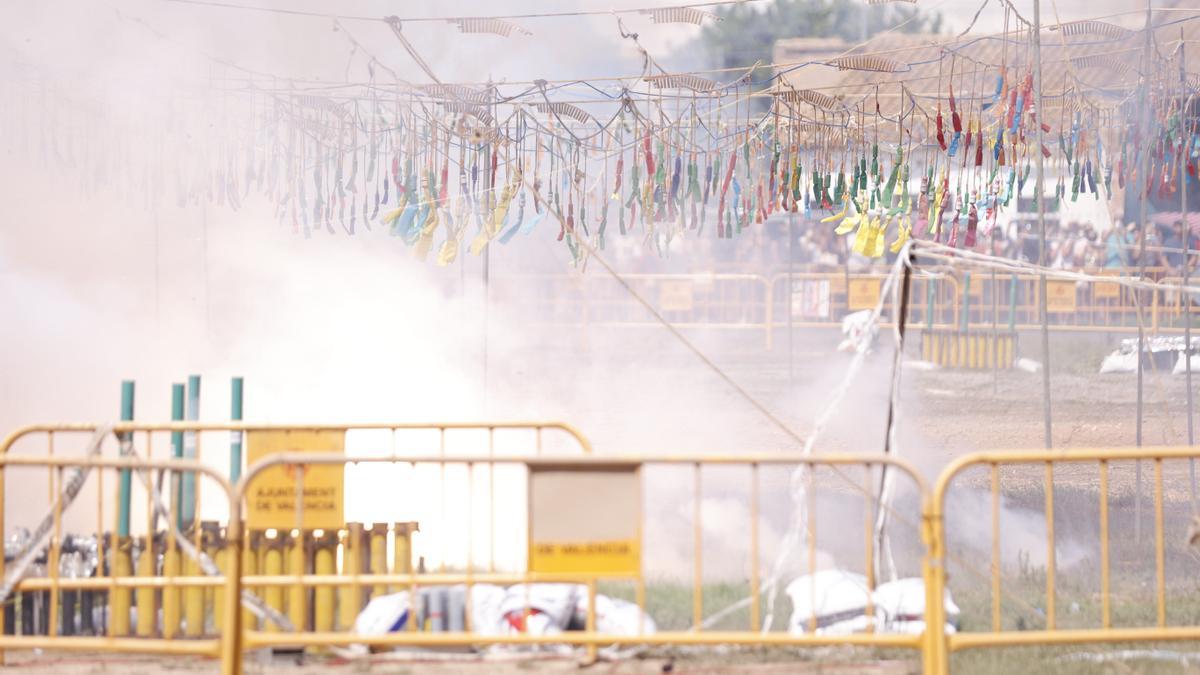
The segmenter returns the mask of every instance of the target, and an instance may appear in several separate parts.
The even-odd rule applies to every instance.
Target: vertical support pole
[[[117,528],[112,545],[113,555],[113,576],[119,577],[133,576],[132,545],[130,529],[131,470],[124,469],[119,472],[118,483],[118,505]],[[131,611],[133,596],[131,588],[113,588],[111,592],[111,612],[110,627],[114,635],[122,637],[128,636],[131,631]],[[134,414],[135,385],[133,381],[123,381],[121,387],[121,404],[120,415],[122,421],[133,421]],[[132,448],[132,434],[121,434],[119,438],[121,454],[128,455]]]
[[[157,619],[157,613],[156,592],[153,586],[141,586],[136,589],[137,615],[136,629],[138,637],[150,637],[154,636]],[[143,580],[148,580],[155,575],[155,544],[153,536],[149,535],[143,538],[144,545],[137,562],[137,576]]]
[[[213,624],[216,632],[219,636],[223,632],[225,623],[225,595],[223,589],[219,587],[213,590]],[[214,543],[214,562],[223,573],[227,573],[228,569],[230,550],[222,539]],[[225,533],[221,533],[222,538]]]
[[[221,649],[221,675],[242,675],[242,643],[244,626],[242,622],[245,616],[253,616],[247,611],[242,609],[240,602],[241,591],[243,544],[244,533],[236,500],[231,500],[231,513],[225,541],[225,585],[216,591],[223,595],[222,607],[223,617],[221,623],[225,629],[220,635]]]
[[[199,586],[188,586],[184,591],[184,628],[186,637],[199,637],[204,635],[206,611],[206,589]],[[185,576],[194,577],[204,576],[197,561],[189,556],[182,560]]]
[[[183,529],[189,528],[195,520],[196,494],[196,477],[194,473],[188,472],[183,475],[182,482],[182,501],[180,511]],[[201,381],[199,375],[188,375],[187,385],[186,420],[191,421],[197,421],[199,414],[200,388]],[[184,458],[189,459],[197,459],[197,431],[186,431],[184,435]]]
[[[229,474],[230,482],[236,484],[240,478],[242,466],[243,436],[241,430],[236,430],[231,433],[230,458],[230,469]],[[231,384],[231,421],[238,422],[243,421],[243,387],[244,381],[242,377],[233,377]]]
[[[308,624],[308,588],[300,583],[300,577],[307,573],[305,550],[309,540],[308,533],[298,528],[292,534],[291,541],[292,545],[288,552],[289,559],[287,573],[291,576],[295,576],[296,580],[289,589],[288,598],[288,615],[296,630],[303,632]]]
[[[132,483],[131,482],[131,469],[121,469],[119,473],[118,500],[118,515],[117,534],[121,537],[128,537],[130,533],[130,504]],[[120,415],[121,421],[133,421],[134,414],[135,383],[131,380],[121,382],[121,402]],[[121,456],[125,456],[129,454],[132,448],[132,433],[123,433],[119,435]]]
[[[361,523],[348,523],[343,542],[343,558],[342,575],[354,579],[363,572],[363,528]],[[363,605],[363,589],[357,582],[349,586],[340,587],[338,602],[339,630],[350,630],[353,626],[356,618]]]
[[[1015,335],[1019,279],[1016,274],[1011,274],[1009,281],[1009,308],[1008,331]]]
[[[1039,265],[1046,266],[1046,238],[1044,174],[1044,157],[1041,151],[1044,140],[1042,127],[1045,117],[1043,103],[1043,82],[1040,34],[1041,30],[1040,15],[1040,0],[1033,0],[1036,84],[1035,91],[1037,112],[1039,117],[1035,125],[1037,146],[1034,152],[1037,164],[1036,199],[1039,227]],[[1044,446],[1049,450],[1052,446],[1052,423],[1050,377],[1050,365],[1047,296],[1047,282],[1045,274],[1039,274],[1039,297],[1043,366],[1042,370],[1044,426]]]
[[[1183,256],[1182,283],[1185,288],[1189,287],[1190,264],[1191,260],[1190,245],[1191,232],[1188,215],[1187,189],[1188,185],[1187,160],[1192,140],[1191,111],[1195,95],[1191,94],[1184,105],[1179,156],[1180,165],[1179,170],[1180,189]],[[1181,297],[1184,307],[1184,348],[1183,353],[1185,361],[1188,445],[1194,445],[1194,424],[1191,355],[1191,313],[1192,297],[1187,291],[1181,291]],[[1196,513],[1197,501],[1195,458],[1189,457],[1189,483],[1192,511]],[[1183,41],[1181,28],[1180,59],[1180,77],[1181,85],[1186,86],[1186,45]]]
[[[392,574],[410,574],[412,570],[412,534],[420,529],[417,522],[401,522],[393,524],[394,542]]]
[[[935,277],[931,276],[926,279],[926,329],[929,334],[932,334],[934,326],[935,296],[935,286],[936,282]]]
[[[163,587],[162,596],[162,636],[167,639],[172,639],[178,637],[180,624],[181,608],[181,589],[177,586]],[[167,578],[169,584],[181,575],[181,562],[180,551],[172,535],[167,534],[164,543],[163,572],[162,576]],[[139,618],[141,612],[139,606]]]
[[[176,521],[175,526],[182,530],[183,526],[182,511],[182,475],[178,472],[171,472],[173,509]],[[184,421],[185,392],[184,384],[175,382],[172,386],[171,409],[171,421]],[[171,431],[171,443],[172,457],[176,459],[182,459],[184,455],[184,431]]]
[[[128,637],[131,629],[131,605],[132,597],[130,588],[118,588],[114,586],[110,592],[110,609],[111,615],[108,626],[111,635],[119,637]],[[113,559],[111,571],[113,578],[127,577],[132,576],[133,567],[131,553],[131,538],[112,534],[111,548]]]
[[[335,588],[328,585],[320,585],[313,590],[313,629],[317,632],[330,632],[334,629],[335,607]],[[313,560],[315,574],[323,576],[336,576],[336,559],[337,533],[333,531],[321,532],[320,538],[314,535],[313,540],[314,549]]]
[[[1142,63],[1142,95],[1138,97],[1139,153],[1140,160],[1138,170],[1139,225],[1141,232],[1139,251],[1139,278],[1146,279],[1147,193],[1150,184],[1148,174],[1149,143],[1148,138],[1150,129],[1148,99],[1150,91],[1149,84],[1149,62],[1151,31],[1151,6],[1148,0],[1147,7],[1144,47]],[[1141,448],[1143,435],[1143,403],[1145,340],[1143,321],[1140,315],[1143,295],[1140,290],[1133,290],[1139,299],[1137,303],[1138,319],[1136,414],[1136,446]],[[1134,526],[1135,542],[1141,542],[1142,511],[1141,504],[1142,469],[1140,461],[1135,461],[1135,521]]]
[[[941,493],[928,497],[930,501],[923,510],[925,514],[922,530],[927,552],[922,565],[926,594],[926,624],[922,671],[924,675],[945,675],[948,671],[948,647],[945,634],[945,594],[944,545],[941,506]]]
[[[258,551],[262,545],[263,532],[252,532],[246,533],[241,536],[248,536],[248,541],[242,542],[240,535],[235,549],[234,544],[234,538],[231,531],[227,531],[226,538],[227,546],[229,546],[228,561],[230,571],[234,569],[236,562],[233,558],[238,555],[237,550],[241,551],[240,555],[241,561],[240,567],[243,573],[248,576],[257,575],[260,571]],[[258,620],[254,613],[247,609],[242,609],[240,615],[243,628],[253,630],[258,627]]]
[[[384,523],[375,523],[369,531],[369,551],[370,573],[376,575],[388,575],[386,541],[388,526]],[[377,584],[372,587],[372,597],[378,597],[388,593],[388,586],[383,584]]]
[[[992,369],[993,371],[993,395],[995,396],[998,392],[998,378],[999,364],[1001,353],[998,326],[998,284],[996,271],[993,267],[991,271],[991,277],[990,282],[991,288],[992,310],[992,343],[990,351]]]
[[[268,529],[267,533],[266,550],[263,565],[265,576],[277,577],[283,575],[283,547],[282,534]],[[282,612],[284,608],[284,589],[280,586],[272,585],[265,588],[263,594],[265,602],[278,612]],[[272,621],[264,621],[264,630],[268,632],[280,632],[280,627]]]
[[[788,261],[788,290],[784,308],[787,312],[788,342],[788,364],[789,384],[794,384],[794,312],[793,308],[794,296],[794,251],[795,229],[793,211],[789,209],[787,217],[788,245],[787,249]]]
[[[965,334],[968,332],[969,324],[971,276],[969,271],[965,271],[964,275],[962,313],[960,324],[960,330]]]

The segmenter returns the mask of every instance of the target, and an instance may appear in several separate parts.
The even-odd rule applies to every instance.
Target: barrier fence
[[[46,472],[50,489],[44,575],[20,579],[0,621],[0,648],[133,652],[220,658],[222,672],[240,673],[243,650],[269,647],[577,645],[594,655],[605,645],[871,646],[910,649],[921,655],[926,674],[950,672],[950,654],[979,647],[1200,639],[1200,626],[1185,612],[1169,624],[1168,570],[1184,541],[1164,492],[1164,462],[1190,461],[1200,453],[1187,447],[971,454],[948,465],[930,491],[917,471],[901,460],[866,455],[595,457],[584,438],[565,424],[409,426],[430,432],[429,443],[396,443],[398,425],[281,426],[181,423],[155,425],[124,423],[113,426],[125,457],[67,455],[65,438],[94,432],[92,424],[31,427],[12,435],[0,447],[0,497],[42,489],[30,472]],[[1134,626],[1114,609],[1110,550],[1115,544],[1109,470],[1119,462],[1150,464],[1154,617]],[[1096,466],[1100,588],[1098,624],[1078,627],[1056,600],[1079,587],[1060,584],[1055,516],[1056,472],[1078,475],[1080,465]],[[1044,587],[1042,625],[1002,621],[1015,602],[1000,550],[1005,478],[1032,485],[1020,467],[1034,465],[1045,513],[1045,562],[1037,579]],[[816,575],[832,561],[877,588],[876,570],[888,567],[923,580],[924,608],[896,623],[867,594],[864,607],[818,617]],[[357,468],[386,482],[392,501],[407,493],[427,507],[420,519],[361,525],[330,506],[329,483]],[[268,448],[233,486],[203,461],[154,457],[155,438],[174,432],[197,434],[231,431],[248,436],[249,448]],[[577,628],[550,635],[527,632],[538,584],[572,584]],[[801,525],[795,554],[784,569],[793,603],[775,603],[762,529],[780,533]],[[401,591],[408,611],[402,630],[362,635],[354,623],[368,601]],[[67,521],[101,534],[94,574],[63,573]],[[944,597],[951,579],[962,597],[987,587],[987,621],[973,616],[951,631]],[[947,519],[951,486],[977,487],[985,484],[992,518]],[[479,602],[500,602],[498,586],[514,586],[503,626],[473,624]],[[195,515],[209,520],[179,526],[180,505],[170,486],[197,475]],[[638,617],[632,628],[605,622],[601,593],[627,601]],[[499,429],[522,430],[538,438],[527,452],[496,448]],[[691,582],[663,591],[662,570],[654,567],[668,541],[679,547],[661,558],[686,562],[665,572]],[[542,454],[540,438],[549,428],[561,432],[579,454]],[[978,566],[958,545],[964,537],[977,543],[982,528],[992,557]],[[74,512],[67,503],[76,468],[97,474],[78,495]],[[106,506],[128,478],[137,509]],[[764,513],[763,505],[784,503],[802,518],[793,524]],[[480,431],[488,439],[456,446],[445,437],[462,428]],[[327,444],[366,432],[358,446],[331,453]],[[730,503],[745,504],[744,522],[730,521]],[[789,614],[792,619],[767,631],[767,616]],[[1148,582],[1147,564],[1122,570]],[[26,603],[46,617],[25,621]],[[88,592],[91,622],[79,607]]]
[[[948,654],[972,648],[1038,645],[1195,640],[1200,639],[1200,628],[1190,607],[1178,614],[1175,626],[1168,623],[1168,554],[1175,554],[1183,579],[1194,579],[1188,548],[1194,543],[1195,483],[1193,462],[1200,453],[1194,448],[1118,448],[1056,451],[984,452],[967,455],[950,463],[936,480],[927,515],[932,528],[930,561],[939,573],[932,575],[931,599],[942,594],[947,584],[947,570],[955,561],[946,546],[965,533],[946,529],[947,497],[955,483],[964,483],[974,467],[987,472],[977,478],[988,485],[990,519],[971,524],[986,531],[990,557],[985,578],[970,575],[959,588],[986,583],[989,614],[985,629],[934,636],[924,657],[939,672],[949,672]],[[1003,583],[1002,536],[1002,471],[1012,474],[1043,500],[1045,573],[1028,575],[1041,584],[1039,607],[1024,601]],[[1095,563],[1098,588],[1092,591],[1088,571],[1075,571],[1072,585],[1059,583],[1057,574],[1061,544],[1055,533],[1065,524],[1078,531],[1084,516],[1073,514],[1074,524],[1056,516],[1056,473],[1066,471],[1093,477],[1098,488],[1094,502],[1098,560],[1084,559]],[[1134,574],[1122,590],[1125,597],[1153,583],[1152,595],[1135,599],[1154,611],[1125,612],[1117,621],[1114,606],[1114,556],[1120,552],[1129,558],[1123,572]],[[1186,479],[1191,503],[1173,519],[1165,511],[1164,462],[1187,463]],[[1141,546],[1142,507],[1141,463],[1151,464],[1150,491],[1152,537]],[[1114,535],[1114,500],[1128,498],[1131,491],[1135,502],[1132,528],[1128,522]],[[1116,496],[1111,488],[1112,474],[1119,463],[1138,465],[1132,472],[1125,467],[1125,478],[1136,471],[1136,482]],[[1011,614],[1014,605],[1035,609],[1033,622],[1003,622],[1005,599]],[[925,620],[934,624],[944,617],[945,607],[933,602]],[[1079,606],[1093,601],[1098,595],[1099,607],[1087,614]],[[1184,596],[1175,599],[1186,605],[1193,585],[1188,582]],[[1168,528],[1171,532],[1175,546],[1168,546]],[[1074,598],[1069,604],[1059,600]]]
[[[875,308],[886,272],[805,271],[792,273],[628,274],[621,277],[666,319],[679,327],[759,332],[767,349],[772,348],[776,332],[790,328],[839,328],[847,313]],[[935,269],[913,276],[908,318],[910,325],[967,331],[1039,329],[1038,276],[973,272],[944,273]],[[491,297],[519,308],[530,322],[558,326],[620,328],[647,328],[659,325],[616,279],[600,274],[502,276],[492,279]],[[1177,333],[1183,331],[1185,298],[1180,293],[1166,290],[1139,293],[1117,283],[1049,280],[1047,293],[1048,321],[1051,330],[1135,333],[1140,322],[1149,333]],[[1179,283],[1165,270],[1149,270],[1146,277]],[[881,320],[887,326],[894,320],[891,300],[886,299]],[[1114,270],[1084,270],[1094,274],[1118,276]]]

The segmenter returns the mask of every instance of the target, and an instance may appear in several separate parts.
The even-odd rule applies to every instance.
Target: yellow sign
[[[543,543],[532,545],[530,552],[530,571],[572,574],[594,574],[635,577],[640,569],[640,548],[637,539],[567,543]]]
[[[529,567],[530,572],[639,577],[641,572],[641,482],[636,464],[618,468],[564,467],[531,467],[529,482]]]
[[[694,306],[694,296],[692,282],[685,280],[662,281],[659,288],[659,303],[661,311],[672,311],[691,312]]]
[[[1056,312],[1063,313],[1076,311],[1076,283],[1071,281],[1047,281],[1047,312]]]
[[[1120,296],[1120,285],[1112,282],[1095,282],[1093,286],[1093,299],[1118,299]],[[1101,276],[1118,276],[1117,272],[1100,272]]]
[[[849,310],[874,309],[879,300],[882,279],[876,278],[851,278],[849,283],[848,306]]]
[[[300,526],[304,529],[336,529],[344,526],[344,465],[305,465],[301,473],[297,465],[281,465],[271,467],[259,474],[250,485],[247,495],[247,518],[249,528],[257,530],[272,528],[289,530],[297,527],[297,485],[303,473],[303,517]],[[302,431],[271,431],[248,431],[247,462],[251,464],[270,455],[283,452],[344,453],[344,432],[340,430]]]

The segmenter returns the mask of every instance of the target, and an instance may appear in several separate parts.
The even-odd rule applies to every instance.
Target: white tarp
[[[925,582],[919,578],[905,578],[882,584],[876,588],[873,597],[877,607],[884,613],[883,632],[917,634],[923,632],[925,628],[924,614],[926,605]],[[960,610],[952,600],[949,589],[945,589],[946,633],[954,633]]]
[[[635,603],[624,600],[596,594],[596,631],[603,634],[626,636],[655,633],[657,628],[653,618],[643,613]],[[582,626],[586,625],[588,606],[588,599],[585,592],[579,599],[576,605],[572,625]]]
[[[793,580],[785,590],[792,603],[793,611],[789,625],[791,634],[803,634],[808,632],[815,616],[817,626],[815,635],[837,635],[862,632],[874,625],[879,616],[867,616],[867,605],[871,597],[865,576],[839,570],[823,570],[810,575],[803,575]]]

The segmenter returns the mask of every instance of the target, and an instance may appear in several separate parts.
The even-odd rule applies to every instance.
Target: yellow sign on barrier
[[[1095,282],[1093,285],[1093,298],[1098,299],[1118,299],[1120,296],[1120,285],[1116,283],[1106,282]],[[1102,276],[1119,276],[1118,272],[1104,271],[1099,273]]]
[[[247,497],[247,522],[251,529],[279,529],[290,530],[296,526],[297,493],[297,468],[291,464],[268,468],[255,482]],[[303,471],[303,512],[302,525],[304,529],[338,529],[344,524],[344,465],[320,465],[307,467]],[[271,454],[286,452],[313,452],[317,453],[344,452],[344,432],[339,430],[293,431],[252,431],[248,432],[247,464],[252,464]]]
[[[661,311],[674,311],[691,312],[694,306],[694,295],[692,282],[685,280],[672,280],[662,282],[659,288],[659,302]]]
[[[1076,283],[1071,281],[1048,280],[1046,289],[1047,297],[1047,312],[1076,312]]]
[[[640,522],[641,487],[637,466],[596,468],[575,467],[531,469],[529,484],[529,568],[532,572],[555,573],[577,573],[637,577],[641,569]]]
[[[879,300],[882,279],[874,277],[867,278],[851,278],[849,283],[848,304],[848,310],[874,309]]]

